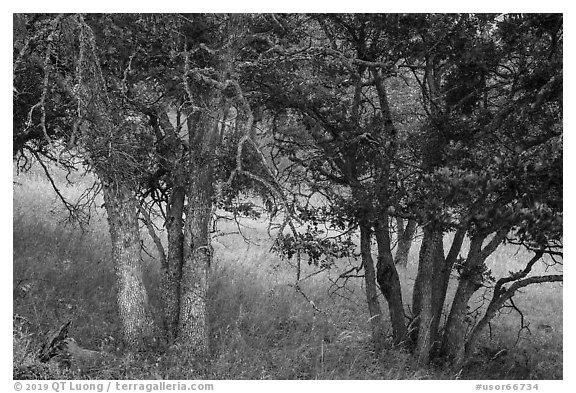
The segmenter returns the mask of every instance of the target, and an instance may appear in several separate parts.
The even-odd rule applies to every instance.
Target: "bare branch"
[[[166,254],[164,248],[160,239],[157,235],[154,229],[150,215],[142,205],[141,203],[137,203],[138,210],[142,214],[144,222],[148,230],[149,234],[153,240],[155,244],[158,251],[161,265],[162,268],[166,269],[168,268]]]
[[[466,351],[469,355],[476,346],[477,342],[482,331],[490,322],[507,301],[512,299],[517,290],[532,284],[548,282],[563,282],[563,275],[546,275],[544,276],[535,276],[519,280],[515,282],[507,289],[503,289],[495,292],[491,301],[483,317],[474,327],[466,340]]]
[[[524,330],[528,330],[528,332],[530,332],[529,325],[525,323],[525,317],[521,309],[517,307],[517,306],[512,298],[509,299],[512,309],[514,310],[519,314],[520,318],[520,329],[518,330],[517,337],[516,341],[514,345],[515,346],[517,345],[521,337],[521,332]]]
[[[234,81],[228,81],[236,87],[236,97],[240,104],[242,109],[247,117],[247,120],[244,126],[244,134],[238,143],[236,155],[236,167],[232,172],[226,184],[230,187],[236,175],[240,174],[250,178],[260,183],[281,201],[285,211],[285,220],[278,233],[279,237],[287,224],[291,229],[295,237],[297,237],[297,232],[293,223],[294,217],[289,207],[288,202],[280,186],[275,182],[275,178],[272,170],[269,166],[264,154],[253,138],[254,134],[254,115],[247,100],[244,96],[238,82]],[[243,169],[242,162],[242,155],[245,143],[250,143],[259,156],[263,168],[265,169],[271,180],[267,180],[257,175]],[[298,252],[298,260],[300,258]]]
[[[289,286],[293,286],[297,292],[303,296],[306,301],[310,304],[313,309],[317,312],[324,314],[325,312],[319,309],[316,305],[306,294],[301,288],[298,281],[295,285],[291,285]]]
[[[36,158],[43,169],[53,189],[68,211],[69,213],[69,219],[72,221],[76,221],[80,226],[83,229],[88,220],[87,215],[83,211],[72,204],[63,196],[51,175],[49,170],[45,163],[42,160],[39,154],[35,151],[31,151],[35,158]]]

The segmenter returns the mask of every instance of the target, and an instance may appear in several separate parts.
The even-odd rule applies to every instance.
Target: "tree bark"
[[[413,308],[414,316],[412,337],[416,342],[415,357],[418,364],[422,366],[426,365],[429,361],[433,344],[436,338],[436,331],[438,324],[438,285],[439,271],[438,264],[444,261],[440,261],[438,248],[442,240],[442,233],[432,229],[425,227],[423,240],[420,252],[418,273],[414,287],[413,300]]]
[[[466,319],[469,301],[478,288],[480,288],[483,280],[482,277],[481,265],[483,261],[480,256],[481,248],[484,238],[478,236],[472,238],[469,252],[460,275],[459,282],[454,298],[446,326],[442,346],[442,352],[454,361],[458,363],[463,358],[464,352],[464,341],[468,325]]]
[[[433,261],[434,267],[434,272],[432,284],[433,291],[432,302],[433,317],[430,329],[432,340],[432,346],[431,350],[434,354],[439,347],[438,332],[443,310],[450,274],[451,266],[449,267],[444,254],[443,238],[443,234],[439,233],[435,237]]]
[[[414,235],[416,230],[417,224],[415,220],[409,219],[407,224],[404,228],[404,220],[401,218],[397,218],[398,237],[397,240],[397,248],[394,260],[394,263],[397,265],[405,268],[407,266],[409,253],[412,245]]]
[[[444,253],[442,237],[438,237],[436,245],[435,268],[433,287],[433,307],[435,316],[431,331],[434,332],[434,341],[432,350],[437,353],[440,349],[441,345],[441,340],[437,336],[439,329],[447,293],[451,273],[454,265],[457,259],[465,236],[466,230],[460,228],[455,234],[449,253],[445,258]]]
[[[382,351],[384,342],[384,333],[382,321],[382,313],[378,298],[378,294],[376,286],[376,275],[374,267],[374,263],[371,252],[371,233],[369,223],[365,222],[360,222],[360,244],[362,263],[363,264],[366,296],[370,317],[370,323],[372,331],[372,336],[376,351]]]
[[[140,232],[137,218],[138,214],[138,205],[134,194],[126,185],[115,182],[104,186],[104,198],[109,224],[112,246],[112,255],[117,281],[117,300],[120,317],[122,336],[127,345],[133,348],[139,348],[157,333],[149,308],[147,292],[143,280],[143,270],[140,255]]]
[[[210,165],[202,167],[195,168],[191,178],[190,187],[188,195],[189,201],[185,234],[184,261],[182,273],[180,296],[180,312],[178,334],[178,341],[193,349],[196,354],[203,356],[208,355],[208,331],[206,309],[206,297],[208,286],[208,274],[211,263],[212,255],[208,229],[210,224],[212,204],[212,171]]]
[[[462,363],[466,355],[465,341],[468,325],[466,322],[466,318],[469,302],[474,293],[481,287],[484,281],[484,262],[497,248],[505,238],[510,228],[504,227],[497,231],[489,242],[483,247],[484,240],[487,238],[487,234],[479,234],[471,238],[470,249],[459,278],[459,283],[447,322],[442,345],[442,352],[450,358],[457,365]]]
[[[459,228],[455,233],[450,249],[446,257],[444,262],[444,266],[441,272],[441,285],[442,289],[441,294],[442,298],[441,298],[439,303],[443,305],[445,301],[447,291],[450,279],[450,276],[455,264],[458,259],[466,232],[466,228]]]
[[[421,263],[426,257],[428,249],[431,245],[431,236],[425,232],[422,241],[419,252],[418,265],[418,269],[413,288],[412,299],[412,310],[413,320],[411,324],[410,333],[411,339],[414,343],[417,341],[418,331],[418,318],[421,310],[422,302],[422,287],[425,274],[423,270],[426,266]]]
[[[167,338],[169,342],[173,342],[177,338],[180,307],[180,283],[182,275],[182,271],[184,254],[184,242],[183,221],[184,203],[186,190],[183,187],[175,186],[170,198],[167,213],[167,218],[166,225],[167,229],[168,253],[162,277],[162,293],[164,309],[164,321]]]
[[[390,234],[387,225],[380,225],[389,221],[386,215],[380,222],[375,224],[375,231],[378,247],[377,274],[377,281],[381,291],[387,301],[393,332],[393,341],[397,346],[406,340],[407,334],[400,280],[394,262],[391,250]]]
[[[215,142],[219,133],[219,125],[223,117],[223,105],[220,91],[214,91],[209,99],[207,108],[197,111],[188,118],[188,128],[190,135],[190,157],[191,173],[188,191],[188,207],[186,211],[186,221],[184,235],[184,261],[180,286],[180,310],[177,340],[202,359],[209,355],[208,325],[206,310],[206,298],[208,287],[208,276],[212,258],[212,249],[209,231],[211,222],[214,193],[213,181],[214,173],[214,158]]]

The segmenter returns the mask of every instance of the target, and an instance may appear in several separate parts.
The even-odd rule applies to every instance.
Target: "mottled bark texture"
[[[209,353],[208,327],[206,309],[206,298],[208,287],[208,276],[212,258],[212,250],[209,232],[212,215],[214,192],[213,186],[215,141],[219,132],[219,127],[224,115],[224,107],[220,92],[214,92],[210,99],[208,107],[197,111],[188,118],[188,128],[190,132],[190,153],[191,175],[189,180],[188,197],[188,203],[184,235],[184,261],[180,286],[180,314],[178,326],[178,341],[200,357],[206,357]]]
[[[147,292],[143,280],[143,272],[140,254],[140,233],[137,218],[138,210],[137,201],[133,192],[125,185],[115,182],[104,186],[104,198],[109,224],[112,246],[112,255],[117,281],[117,301],[119,309],[122,335],[126,343],[132,347],[139,347],[156,334],[155,327],[149,308]]]
[[[208,276],[212,255],[208,229],[210,221],[212,204],[211,200],[212,192],[211,170],[206,167],[196,168],[192,175],[189,193],[189,201],[185,234],[184,259],[180,292],[180,312],[178,340],[187,346],[193,348],[195,353],[202,355],[208,354],[208,331],[206,309],[206,299],[208,283]]]
[[[103,193],[108,218],[112,247],[112,255],[117,281],[117,301],[119,309],[122,336],[128,346],[135,348],[147,343],[149,338],[156,336],[157,331],[149,309],[147,292],[143,280],[143,270],[140,255],[141,243],[138,219],[139,206],[134,191],[133,181],[134,177],[132,157],[134,153],[134,137],[121,126],[125,121],[108,95],[107,88],[97,54],[96,40],[93,31],[84,20],[83,15],[76,15],[73,23],[77,23],[80,55],[76,67],[77,84],[74,88],[74,95],[78,102],[78,110],[83,126],[79,128],[81,142],[89,158],[90,164],[104,186]]]

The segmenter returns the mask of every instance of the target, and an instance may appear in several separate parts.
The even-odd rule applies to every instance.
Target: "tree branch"
[[[75,206],[66,200],[66,199],[60,191],[54,180],[51,175],[49,170],[45,163],[42,160],[37,152],[31,151],[35,158],[36,158],[43,169],[53,189],[56,193],[58,197],[62,202],[69,213],[71,221],[75,221],[79,224],[82,229],[87,222],[87,215]]]
[[[509,227],[503,227],[498,230],[494,236],[489,242],[486,246],[484,246],[480,252],[480,257],[482,261],[486,260],[497,248],[506,238],[509,231]]]
[[[168,268],[165,250],[160,239],[157,235],[154,229],[150,215],[142,205],[141,203],[137,202],[138,209],[143,216],[143,220],[148,230],[149,234],[153,240],[155,244],[158,251],[161,265],[164,270]]]
[[[496,297],[500,296],[503,291],[503,286],[507,283],[526,277],[530,272],[533,266],[536,262],[542,258],[543,254],[543,249],[539,249],[527,264],[525,268],[519,272],[513,273],[512,272],[510,276],[501,278],[496,282],[494,289],[494,296]]]

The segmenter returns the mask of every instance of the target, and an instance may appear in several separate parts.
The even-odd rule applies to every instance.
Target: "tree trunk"
[[[407,329],[405,321],[404,308],[400,281],[392,255],[391,249],[390,234],[387,225],[383,226],[377,223],[375,226],[375,231],[378,247],[377,274],[377,281],[381,291],[387,301],[393,332],[393,340],[396,345],[403,343],[406,339],[407,333]],[[384,223],[388,223],[388,217],[386,216],[379,222]]]
[[[409,219],[405,228],[403,218],[397,218],[397,227],[398,231],[397,240],[397,250],[395,255],[394,262],[397,265],[405,268],[407,266],[409,253],[412,245],[413,239],[416,229],[417,224],[415,220]]]
[[[486,312],[484,316],[474,327],[471,331],[466,339],[465,343],[462,343],[463,346],[457,356],[453,359],[452,366],[456,369],[460,369],[462,366],[465,360],[469,358],[473,353],[475,349],[480,338],[481,333],[486,327],[492,319],[496,315],[499,308],[495,307],[491,304]]]
[[[194,169],[190,182],[188,197],[189,202],[186,216],[187,218],[185,235],[184,262],[182,273],[180,299],[180,309],[178,341],[192,349],[198,356],[202,357],[208,355],[208,331],[206,309],[206,297],[208,286],[208,274],[211,263],[212,253],[209,235],[209,228],[211,217],[213,188],[212,187],[212,170],[211,165],[204,165]]]
[[[384,333],[382,321],[382,313],[378,298],[378,294],[376,286],[376,276],[374,267],[374,263],[371,252],[371,236],[370,225],[365,222],[360,222],[360,243],[361,255],[364,273],[366,297],[370,316],[370,323],[372,330],[372,336],[376,351],[382,351],[384,342]]]
[[[460,283],[456,292],[444,334],[444,339],[442,345],[442,352],[456,365],[461,363],[465,356],[465,341],[468,325],[466,318],[468,310],[468,303],[474,293],[479,287],[474,284],[472,280],[463,280]]]
[[[467,328],[466,318],[469,302],[474,293],[483,285],[484,279],[485,260],[494,252],[506,237],[509,231],[509,227],[501,227],[487,244],[483,247],[484,240],[489,236],[485,233],[472,237],[469,253],[460,274],[459,283],[448,319],[442,344],[443,352],[451,359],[456,367],[462,364],[465,358],[471,351],[475,345],[475,341],[483,328],[494,315],[499,307],[491,302],[484,318],[479,322],[469,338],[468,345],[465,341]]]
[[[445,258],[444,255],[442,237],[438,237],[436,249],[436,260],[435,262],[436,270],[433,288],[433,294],[435,315],[434,323],[431,330],[437,335],[439,331],[439,325],[441,320],[451,274],[453,267],[458,257],[466,231],[460,228],[455,234],[449,253]],[[439,352],[441,345],[441,340],[435,338],[433,348],[435,352]]]
[[[162,277],[162,294],[164,309],[164,321],[167,338],[169,342],[173,342],[177,336],[180,307],[180,283],[182,275],[184,238],[183,225],[183,215],[185,195],[185,190],[183,187],[175,186],[170,197],[166,221],[168,245],[168,253]]]
[[[134,195],[126,185],[115,182],[104,186],[104,198],[109,224],[112,246],[112,256],[117,279],[117,301],[119,309],[122,335],[127,345],[134,348],[140,347],[156,334],[155,326],[149,308],[147,292],[143,280],[143,270],[140,255],[141,248],[139,227],[137,219],[138,212],[137,201]]]
[[[208,276],[212,258],[212,249],[209,231],[211,222],[214,193],[213,183],[215,142],[219,132],[219,125],[223,118],[223,105],[220,92],[215,91],[208,102],[209,106],[188,117],[188,128],[190,135],[190,157],[191,173],[188,194],[188,207],[186,211],[186,220],[184,236],[184,261],[180,286],[180,310],[178,330],[178,341],[192,351],[200,358],[204,358],[209,355],[208,324],[206,309],[206,298],[208,287]]]
[[[460,274],[459,282],[452,305],[446,326],[442,346],[442,352],[456,363],[460,363],[463,359],[464,355],[464,343],[468,325],[466,322],[466,318],[468,310],[468,304],[471,298],[476,291],[482,285],[482,274],[481,265],[483,261],[480,255],[481,248],[484,238],[482,237],[475,237],[471,239],[470,250],[463,268]]]
[[[439,302],[443,307],[445,300],[450,278],[451,273],[458,258],[463,242],[466,233],[466,229],[459,228],[455,233],[449,252],[444,261],[444,265],[441,271],[441,279],[440,286],[441,288]]]
[[[422,240],[419,252],[418,265],[418,269],[413,288],[412,299],[412,314],[413,318],[409,332],[411,339],[414,343],[417,341],[418,331],[418,318],[421,310],[422,296],[422,290],[423,278],[426,273],[422,270],[426,267],[421,263],[424,259],[431,242],[430,236],[425,233]]]
[[[418,273],[414,287],[413,300],[413,305],[414,319],[413,324],[415,329],[412,335],[416,342],[415,357],[418,364],[423,366],[429,362],[432,348],[436,337],[438,322],[438,285],[439,271],[438,264],[444,261],[440,261],[438,248],[442,240],[442,233],[428,228],[424,228],[424,236],[420,252]]]
[[[447,290],[451,267],[448,267],[444,253],[443,239],[443,235],[439,233],[435,238],[433,262],[434,264],[434,274],[432,284],[433,292],[432,301],[433,319],[430,329],[432,340],[432,346],[431,351],[436,353],[440,346],[440,344],[438,337],[438,332]]]

